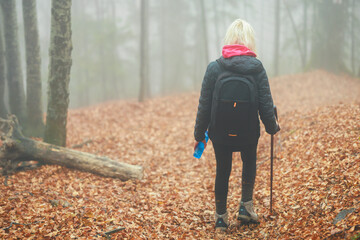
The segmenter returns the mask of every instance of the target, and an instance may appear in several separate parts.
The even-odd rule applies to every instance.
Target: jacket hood
[[[222,56],[219,60],[222,64],[223,67],[227,70],[238,73],[246,74],[250,74],[254,73],[259,72],[263,69],[262,64],[256,57],[243,55],[241,56],[234,56],[230,58],[225,58]]]
[[[230,58],[234,56],[238,56],[243,55],[256,57],[256,56],[255,52],[254,52],[247,47],[243,45],[235,44],[231,45],[224,45],[222,51],[222,56],[225,58]]]

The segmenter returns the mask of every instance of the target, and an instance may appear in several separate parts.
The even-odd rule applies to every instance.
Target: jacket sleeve
[[[199,142],[204,140],[206,131],[210,122],[211,115],[212,97],[214,87],[218,73],[219,67],[216,62],[211,62],[208,66],[202,83],[201,94],[199,100],[198,110],[197,113],[195,126],[194,133],[195,140]]]
[[[265,69],[261,65],[261,70],[258,75],[257,77],[258,89],[259,109],[259,113],[261,120],[265,126],[266,132],[269,134],[274,134],[279,130],[274,111],[274,105],[270,89],[270,87],[267,75]]]

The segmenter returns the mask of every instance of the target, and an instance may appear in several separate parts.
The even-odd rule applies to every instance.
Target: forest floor
[[[79,150],[105,156],[127,163],[144,166],[144,179],[124,182],[116,179],[106,178],[57,166],[43,166],[39,169],[18,173],[9,177],[8,186],[4,185],[5,177],[0,177],[0,239],[105,239],[104,232],[116,229],[120,231],[109,235],[114,239],[328,239],[360,239],[360,80],[343,75],[339,76],[320,71],[306,73],[273,78],[270,82],[275,102],[278,107],[281,132],[276,135],[276,156],[274,168],[274,214],[269,214],[270,136],[262,131],[258,151],[258,166],[254,197],[255,210],[260,216],[260,224],[240,226],[235,219],[241,194],[241,170],[242,164],[239,153],[234,153],[233,169],[230,180],[228,203],[231,225],[226,233],[219,234],[214,231],[214,195],[215,163],[213,150],[210,143],[200,160],[193,158],[193,131],[198,101],[198,92],[152,99],[142,103],[134,101],[117,101],[69,111],[68,126],[68,148],[91,139]],[[340,211],[344,219],[337,217]]]

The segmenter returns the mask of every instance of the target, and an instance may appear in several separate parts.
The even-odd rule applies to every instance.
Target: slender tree
[[[7,78],[9,94],[9,98],[10,112],[17,116],[22,125],[25,121],[25,95],[23,83],[23,79],[21,66],[19,46],[18,39],[18,28],[16,10],[16,1],[12,1],[2,0],[1,4],[3,16],[3,26],[5,39],[5,53],[6,60]]]
[[[274,74],[276,77],[279,73],[279,61],[280,53],[279,55],[280,43],[280,24],[281,26],[280,17],[280,12],[281,14],[280,7],[280,0],[276,0],[275,7],[275,39],[274,44],[275,42],[274,51]]]
[[[264,22],[265,16],[264,18],[266,6],[265,7],[266,3],[267,2],[265,2],[261,4],[260,15],[261,16],[260,19],[260,52],[263,53],[264,51],[264,42],[266,42],[262,39],[264,39],[264,30],[265,20]]]
[[[200,0],[201,19],[202,33],[203,40],[204,50],[205,63],[208,64],[210,60],[209,61],[209,57],[208,50],[209,52],[208,45],[207,28],[206,20],[206,16],[205,5],[204,0]]]
[[[27,100],[26,104],[27,114],[27,125],[25,133],[29,136],[39,137],[43,136],[44,123],[43,122],[42,99],[41,65],[39,38],[38,27],[37,23],[36,0],[23,0],[22,4],[23,8],[24,31],[25,35],[26,57]]]
[[[356,29],[355,22],[356,17],[355,12],[355,8],[356,8],[355,4],[355,0],[352,0],[351,15],[351,68],[353,76],[356,76],[355,61],[355,40],[355,27]]]
[[[160,9],[163,9],[159,15],[161,23],[159,31],[161,35],[161,44],[153,44],[160,47],[160,51],[153,50],[152,56],[155,56],[154,60],[160,59],[162,68],[160,74],[162,81],[162,92],[166,94],[177,91],[178,92],[183,90],[188,78],[191,85],[191,79],[196,79],[191,76],[193,64],[189,65],[190,61],[188,56],[191,52],[192,60],[198,56],[201,50],[201,62],[203,62],[202,42],[196,43],[198,47],[194,48],[193,47],[199,36],[201,39],[201,34],[192,35],[192,31],[201,32],[199,17],[195,15],[194,11],[199,9],[199,1],[173,1],[163,0]],[[189,38],[190,35],[194,37]]]
[[[0,116],[1,118],[5,118],[7,114],[7,110],[5,104],[5,79],[5,53],[3,43],[2,30],[1,32],[2,28],[0,25]],[[0,20],[1,18],[1,13],[0,15]]]
[[[308,44],[308,4],[308,0],[304,0],[303,9],[303,22],[304,26],[303,35],[303,42],[304,50],[303,48],[304,54],[304,58],[305,64],[307,60]]]
[[[67,114],[69,102],[69,90],[70,72],[72,63],[71,54],[72,49],[71,30],[71,0],[52,0],[51,13],[51,27],[50,48],[49,55],[50,59],[48,85],[48,102],[46,124],[44,141],[55,145],[64,146],[66,145],[66,136]]]
[[[106,62],[107,56],[105,51],[104,50],[105,46],[103,46],[99,44],[97,47],[97,54],[100,58],[99,57],[100,61],[98,63],[100,70],[100,77],[102,84],[100,85],[101,89],[102,97],[103,100],[109,100],[109,83],[107,67],[108,63]],[[104,26],[105,20],[104,5],[104,1],[101,1],[95,0],[94,3],[96,7],[96,18],[97,22],[102,23]],[[103,34],[97,36],[101,39],[102,39],[102,43],[105,40],[101,38],[105,35]]]
[[[219,19],[218,6],[215,0],[212,1],[214,16],[214,23],[215,33],[216,45],[216,49],[219,55],[221,52],[221,44],[222,44],[220,39],[221,39],[220,35],[219,26]]]
[[[304,70],[306,62],[305,61],[305,53],[301,45],[301,42],[300,35],[297,30],[297,27],[295,21],[293,17],[290,9],[287,2],[283,0],[283,2],[285,6],[286,11],[290,19],[291,24],[296,38],[296,42],[298,47],[299,54],[301,58],[302,63],[302,67]]]
[[[141,6],[140,19],[141,17],[140,26],[140,87],[139,100],[140,102],[144,101],[146,93],[146,91],[148,83],[148,33],[148,5],[149,0],[141,0]]]
[[[346,71],[344,60],[345,50],[345,30],[349,19],[348,6],[349,0],[343,0],[341,1],[314,1],[317,16],[313,25],[315,30],[312,46],[311,66],[314,68],[321,68],[336,73]]]
[[[166,87],[166,70],[165,72],[166,66],[166,62],[165,60],[167,43],[166,38],[166,24],[167,26],[166,19],[166,15],[167,13],[166,8],[166,4],[169,2],[166,0],[162,0],[161,3],[161,10],[162,14],[160,14],[161,18],[161,28],[160,32],[161,36],[161,47],[162,45],[160,52],[161,50],[161,94],[164,95],[167,90]]]
[[[110,30],[111,30],[110,36],[109,38],[110,46],[113,50],[110,56],[109,56],[111,63],[114,63],[110,66],[112,67],[110,78],[111,76],[111,86],[113,86],[112,96],[112,99],[118,98],[119,94],[119,93],[123,95],[124,95],[124,85],[122,79],[118,77],[119,75],[117,70],[119,61],[118,60],[118,52],[116,51],[118,42],[117,39],[118,34],[118,30],[116,25],[117,19],[117,2],[116,0],[108,1],[109,5],[110,3],[111,13],[111,17],[109,20],[111,24]]]

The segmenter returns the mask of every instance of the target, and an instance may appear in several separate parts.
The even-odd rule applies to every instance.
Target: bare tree
[[[27,100],[26,104],[27,114],[27,124],[25,133],[29,136],[39,137],[43,136],[44,123],[43,122],[42,99],[42,95],[41,69],[41,60],[40,53],[39,36],[37,23],[36,0],[23,0],[22,4],[23,8],[24,31],[25,35],[26,57],[26,64],[27,86]]]
[[[7,115],[7,112],[5,104],[5,62],[5,53],[3,44],[2,28],[0,25],[0,117],[3,118]],[[1,19],[1,14],[0,17]]]
[[[299,53],[300,56],[302,61],[302,66],[304,70],[306,63],[305,56],[305,52],[302,47],[301,45],[301,41],[299,33],[298,33],[296,24],[293,17],[290,9],[286,1],[283,1],[283,2],[285,6],[286,11],[290,19],[291,24],[296,38],[296,42],[298,47]]]
[[[208,64],[210,60],[209,61],[209,57],[208,50],[209,52],[208,45],[207,28],[206,20],[206,16],[205,5],[204,0],[200,0],[201,19],[202,33],[203,42],[204,46],[204,49],[205,63]]]
[[[160,14],[161,16],[161,34],[161,47],[162,45],[160,52],[161,50],[161,94],[163,94],[164,95],[167,90],[166,87],[166,70],[165,72],[166,66],[166,62],[165,60],[167,43],[166,38],[166,15],[167,13],[166,8],[166,4],[169,2],[166,0],[162,0],[161,3],[161,10],[162,14]]]
[[[280,41],[280,24],[281,26],[280,17],[280,12],[281,14],[280,5],[280,0],[276,0],[275,9],[275,38],[274,45],[275,43],[274,50],[274,74],[276,77],[279,73],[279,61],[280,53],[279,55]]]
[[[304,54],[304,60],[306,65],[307,58],[308,46],[308,4],[308,0],[304,0],[303,9],[303,22],[304,26],[303,35],[303,42],[304,50],[303,48]],[[303,66],[306,67],[305,65]]]
[[[69,90],[70,72],[72,63],[71,54],[72,49],[71,32],[71,0],[52,0],[51,15],[51,33],[49,57],[50,57],[49,75],[48,84],[48,102],[46,124],[44,141],[50,143],[61,146],[66,146],[66,136],[67,114],[69,102]]]
[[[140,102],[144,101],[145,98],[147,93],[146,92],[147,87],[148,83],[148,8],[149,0],[141,0],[141,4],[140,19],[141,17],[140,26],[140,85],[139,100]]]
[[[19,46],[18,39],[18,27],[16,11],[16,1],[8,1],[4,0],[0,2],[3,12],[3,25],[5,40],[5,51],[7,74],[7,78],[9,94],[9,99],[10,111],[17,116],[22,125],[25,121],[25,95],[23,83],[23,79],[21,66]]]
[[[351,49],[351,69],[354,76],[356,76],[355,61],[355,41],[356,43],[355,36],[355,30],[356,26],[355,21],[356,23],[355,7],[356,9],[355,2],[357,1],[353,0],[352,0],[351,13]]]
[[[340,1],[317,1],[313,2],[315,9],[316,18],[313,24],[315,32],[312,40],[311,63],[312,68],[321,68],[336,73],[346,71],[344,60],[345,54],[344,41],[345,43],[345,32],[347,24],[348,24],[349,16],[348,8],[349,2],[348,0],[344,0]]]
[[[217,52],[220,53],[221,51],[221,40],[219,26],[219,14],[218,5],[216,4],[216,0],[214,0],[212,1],[214,16],[214,26],[215,30],[216,48]]]

